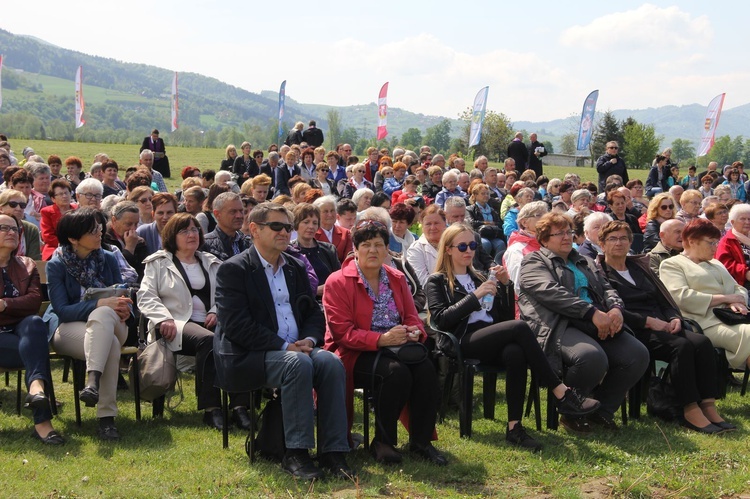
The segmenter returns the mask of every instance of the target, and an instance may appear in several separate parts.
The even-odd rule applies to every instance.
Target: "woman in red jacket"
[[[397,441],[397,423],[407,403],[409,407],[408,425],[411,452],[438,465],[447,465],[447,460],[431,443],[435,428],[439,393],[436,372],[428,356],[416,363],[404,363],[385,347],[396,347],[425,341],[426,335],[404,275],[400,272],[384,264],[388,250],[389,232],[383,223],[372,220],[363,220],[353,229],[354,257],[346,260],[341,270],[331,274],[325,284],[323,302],[327,320],[326,349],[334,351],[340,356],[347,373],[347,409],[351,428],[354,386],[374,386],[374,405],[376,417],[375,435],[370,449],[376,460],[385,463],[401,463],[401,455],[395,448]]]
[[[731,209],[729,215],[729,221],[732,227],[720,241],[714,257],[723,264],[738,284],[750,290],[750,204],[736,204]]]
[[[49,194],[53,201],[53,205],[42,208],[41,213],[41,236],[44,243],[42,251],[42,259],[46,261],[50,260],[54,251],[58,247],[57,230],[57,225],[62,216],[69,211],[76,209],[77,205],[71,202],[71,197],[72,193],[70,183],[66,180],[61,178],[53,181],[50,187]]]

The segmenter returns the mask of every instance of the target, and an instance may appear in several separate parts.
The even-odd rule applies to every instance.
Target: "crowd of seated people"
[[[407,361],[398,352],[428,344],[425,311],[437,326],[458,336],[463,355],[507,369],[508,443],[537,451],[542,445],[521,424],[527,368],[554,394],[564,427],[577,434],[616,428],[614,413],[654,359],[667,362],[686,428],[710,435],[737,429],[718,412],[714,347],[723,349],[731,368],[750,366],[750,326],[746,325],[750,271],[750,217],[741,163],[732,165],[722,183],[703,183],[692,169],[686,182],[658,156],[645,195],[642,181],[599,171],[601,189],[571,173],[560,179],[520,170],[511,157],[498,169],[481,156],[467,173],[464,159],[421,151],[367,149],[361,162],[347,143],[331,151],[297,142],[264,152],[245,142],[238,151],[230,144],[217,172],[185,166],[179,188],[172,194],[153,165],[153,152],[144,149],[121,179],[118,163],[102,154],[86,169],[79,157],[29,156],[22,167],[10,165],[10,152],[0,146],[0,268],[4,277],[0,286],[0,367],[24,367],[36,437],[47,445],[63,444],[66,438],[51,425],[49,349],[84,362],[86,373],[80,401],[97,409],[100,439],[120,439],[115,423],[120,352],[136,316],[144,316],[151,341],[163,337],[172,352],[194,357],[197,408],[210,428],[223,429],[219,387],[229,392],[233,426],[250,429],[249,392],[266,387],[279,389],[286,447],[281,468],[299,478],[353,475],[345,456],[356,443],[352,431],[354,388],[372,388],[376,427],[370,449],[378,463],[401,463],[398,421],[406,427],[409,453],[437,465],[447,465],[450,458],[434,446],[440,385],[431,354]],[[117,284],[138,288],[137,295],[85,300],[83,291]],[[41,319],[38,265],[46,265],[50,306]],[[499,293],[517,298],[515,309],[482,304]],[[724,323],[714,308],[734,313],[742,323]],[[308,451],[316,446],[315,416],[319,425],[317,462]],[[636,254],[634,238],[639,237],[645,250]]]

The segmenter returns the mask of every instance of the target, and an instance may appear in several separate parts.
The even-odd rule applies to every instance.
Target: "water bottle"
[[[492,308],[494,303],[494,295],[490,294],[486,294],[488,295],[483,296],[481,302],[482,309],[489,312]],[[488,281],[493,283],[493,284],[497,285],[497,280],[494,273],[490,273],[489,278],[488,276]]]

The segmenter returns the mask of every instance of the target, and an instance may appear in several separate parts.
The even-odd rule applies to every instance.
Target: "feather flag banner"
[[[378,99],[378,117],[377,140],[383,140],[388,135],[387,128],[387,95],[389,82],[386,82],[381,88]]]
[[[488,92],[489,87],[487,85],[476,94],[474,101],[472,113],[472,118],[470,130],[470,134],[469,147],[475,146],[480,143],[484,117],[485,116]]]
[[[697,158],[708,154],[715,142],[715,136],[724,100],[726,94],[722,93],[717,96],[709,103],[703,126],[704,130],[701,137]]]
[[[589,94],[584,102],[579,128],[577,144],[577,151],[583,151],[587,149],[591,140],[593,133],[593,122],[599,91],[595,90]]]
[[[76,73],[75,84],[75,127],[79,128],[85,125],[84,112],[85,107],[82,88],[82,66],[79,66]]]
[[[178,129],[178,80],[177,71],[174,74],[172,85],[171,108],[171,131],[173,132]]]
[[[278,122],[278,142],[281,143],[281,138],[283,134],[283,128],[282,121],[284,116],[285,108],[285,95],[286,79],[281,84],[279,92],[279,99]]]

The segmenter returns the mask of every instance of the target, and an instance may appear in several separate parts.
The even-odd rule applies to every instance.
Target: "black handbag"
[[[683,416],[683,408],[679,401],[676,391],[668,379],[665,372],[662,376],[655,376],[651,377],[646,401],[648,414],[659,418],[666,421],[680,420]]]
[[[729,325],[750,324],[750,313],[745,315],[735,312],[728,308],[717,308],[712,309],[713,313],[723,324]]]
[[[381,351],[395,357],[401,362],[405,364],[417,364],[422,362],[428,358],[428,351],[424,344],[417,342],[408,342],[399,346],[386,347]]]

